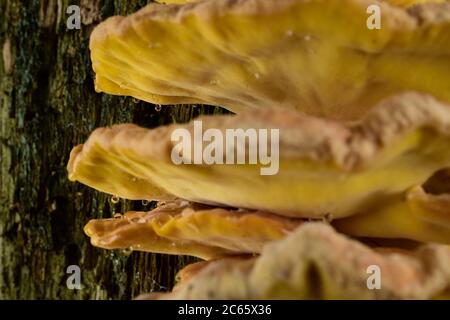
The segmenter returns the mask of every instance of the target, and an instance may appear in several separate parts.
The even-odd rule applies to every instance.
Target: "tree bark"
[[[129,299],[143,292],[170,290],[174,282],[174,275],[184,265],[196,260],[192,258],[134,252],[130,255],[94,248],[81,230],[88,219],[112,216],[113,206],[110,197],[80,184],[68,181],[66,167],[71,148],[84,141],[94,128],[119,123],[132,122],[148,128],[173,122],[185,122],[199,114],[223,113],[222,109],[208,106],[164,106],[159,113],[153,105],[127,97],[117,97],[95,92],[88,48],[89,35],[95,25],[111,15],[125,15],[136,11],[151,1],[87,0],[76,1],[62,0],[0,0],[0,44],[2,48],[2,62],[0,66],[0,293],[0,299]],[[81,272],[82,290],[72,290],[66,286],[68,265],[79,265]],[[67,29],[67,7],[74,4],[81,7],[81,30]],[[122,200],[115,207],[116,212],[149,209],[138,202]]]

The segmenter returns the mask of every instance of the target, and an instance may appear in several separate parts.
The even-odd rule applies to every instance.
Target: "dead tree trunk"
[[[119,252],[102,250],[92,247],[81,229],[90,218],[110,217],[112,211],[110,197],[76,183],[68,182],[66,165],[71,147],[83,142],[94,128],[118,123],[131,122],[150,127],[175,121],[184,122],[199,114],[221,112],[219,108],[200,106],[183,106],[163,107],[159,113],[152,105],[125,97],[118,97],[95,93],[88,48],[89,35],[96,23],[111,15],[125,15],[135,11],[151,1],[89,0],[73,1],[63,0],[0,0],[0,44],[2,48],[2,62],[0,66],[0,293],[0,299],[128,299],[142,292],[165,290],[173,285],[174,275],[179,268],[195,259],[183,257],[141,253],[125,256]],[[81,270],[82,290],[69,290],[66,285],[68,265],[78,265]],[[67,30],[67,7],[73,4],[81,6],[81,30]],[[143,209],[141,203],[122,200],[115,210]]]

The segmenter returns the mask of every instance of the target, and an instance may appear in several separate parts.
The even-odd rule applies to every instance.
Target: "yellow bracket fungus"
[[[438,242],[450,244],[450,194],[433,195],[425,193],[421,187],[414,187],[404,196],[398,196],[391,200],[384,203],[379,204],[377,208],[372,208],[361,214],[344,219],[335,221],[334,226],[341,232],[355,236],[390,238],[405,238],[427,242]]]
[[[177,274],[178,282],[171,293],[144,295],[141,299],[434,299],[450,297],[450,139],[450,0],[156,0],[167,4],[152,4],[127,17],[111,17],[95,28],[89,39],[96,91],[130,96],[156,104],[201,103],[224,106],[238,115],[203,117],[187,124],[165,126],[150,130],[130,124],[96,129],[86,142],[72,149],[68,165],[69,178],[110,194],[129,199],[166,201],[151,212],[130,212],[116,218],[90,220],[84,229],[94,246],[109,249],[120,249],[195,256],[208,260],[188,266]],[[266,176],[268,163],[261,160],[262,143],[252,140],[251,130],[277,131],[276,135],[266,137],[266,158],[276,162],[276,170]],[[379,270],[382,287],[369,291],[368,270]],[[333,228],[367,243],[383,237],[384,246],[371,248],[337,233]],[[373,5],[380,9],[380,28],[372,28],[368,23]],[[231,143],[218,137],[228,137],[228,130],[241,130],[244,140]],[[180,129],[190,137],[187,143],[173,138]],[[228,162],[229,152],[238,159],[240,151],[244,153],[241,163]],[[214,161],[204,162],[205,152],[214,150]],[[328,223],[307,222],[301,218],[326,219]],[[205,139],[206,130],[219,135]],[[439,242],[447,245],[425,244],[419,242]]]
[[[212,127],[222,132],[229,128],[279,128],[279,171],[276,175],[265,176],[260,173],[261,164],[185,164],[175,165],[171,157],[171,151],[177,143],[170,138],[175,129],[182,128],[193,134],[194,124],[171,125],[150,130],[129,124],[97,129],[91,135],[85,144],[74,148],[68,164],[69,179],[83,183],[103,192],[131,199],[156,199],[176,197],[195,202],[261,210],[294,217],[320,218],[330,215],[336,219],[367,211],[374,205],[402,194],[411,187],[422,184],[436,171],[450,166],[450,106],[441,103],[429,96],[408,93],[387,99],[358,122],[345,123],[302,115],[294,111],[275,109],[252,109],[237,115],[206,117],[201,118],[204,130]]]
[[[255,211],[237,211],[188,204],[185,200],[181,202],[171,202],[157,208],[150,212],[128,212],[121,218],[91,220],[84,228],[85,232],[91,239],[91,243],[95,246],[108,249],[129,249],[140,251],[186,255],[190,255],[206,259],[232,254],[257,253],[261,251],[264,244],[271,241],[280,239],[293,230],[303,222],[299,219],[292,219]]]
[[[410,10],[382,1],[375,2],[381,8],[381,29],[368,29],[368,7],[374,4],[373,0],[215,0],[178,5],[151,4],[127,17],[116,16],[108,19],[95,28],[90,39],[92,65],[96,74],[95,87],[97,91],[118,95],[126,95],[157,104],[202,103],[222,106],[237,113],[249,108],[264,108],[275,107],[295,109],[309,114],[341,119],[357,119],[384,98],[398,92],[408,90],[432,94],[443,101],[450,102],[450,3],[416,4]]]
[[[247,260],[216,260],[197,266],[195,271],[171,293],[152,297],[162,299],[424,299],[441,298],[450,292],[450,249],[447,245],[425,244],[414,250],[401,250],[373,249],[335,232],[331,227],[321,223],[308,223],[301,226],[282,240],[272,242],[265,247],[259,257]],[[367,280],[372,274],[376,276],[375,272],[379,272],[381,286],[375,290],[369,290],[368,286],[374,284]]]

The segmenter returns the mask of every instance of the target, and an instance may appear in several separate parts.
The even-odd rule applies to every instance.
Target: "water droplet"
[[[115,213],[114,215],[113,213],[113,218],[116,219],[121,219],[125,217],[120,213]]]
[[[130,220],[133,223],[143,224],[146,223],[146,219],[145,219],[142,217],[135,217]]]
[[[160,112],[162,108],[162,106],[158,104],[159,105],[155,105],[155,110],[156,112]]]
[[[142,200],[142,202],[141,202],[143,206],[147,206],[149,203],[149,201],[147,200]]]
[[[306,41],[310,41],[312,39],[311,35],[306,35],[302,38]]]
[[[137,178],[135,177],[133,177],[131,178],[132,182],[136,182],[137,180]]]
[[[179,202],[179,206],[184,207],[188,206],[189,205],[189,201],[185,200],[180,200]]]
[[[259,73],[255,73],[254,76],[257,80],[258,79],[260,78],[260,74]]]
[[[120,199],[117,195],[113,195],[111,198],[111,203],[116,204],[120,201]]]
[[[127,256],[131,255],[131,254],[133,251],[133,247],[129,247],[129,248],[124,249],[121,251],[122,255]]]
[[[161,207],[166,205],[166,202],[164,201],[160,201],[158,202],[157,203],[157,207]]]
[[[290,29],[286,31],[286,36],[290,37],[294,34],[292,30],[290,30]]]

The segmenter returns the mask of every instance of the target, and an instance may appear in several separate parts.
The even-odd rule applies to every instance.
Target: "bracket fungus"
[[[267,244],[260,256],[247,260],[215,260],[199,266],[195,272],[184,281],[171,293],[151,296],[160,299],[428,299],[449,297],[450,289],[450,249],[447,245],[425,244],[414,250],[392,249],[373,249],[334,231],[331,227],[321,223],[309,223],[303,225],[284,239]],[[370,266],[378,266],[382,276],[382,286],[376,290],[368,290],[367,271]]]
[[[171,293],[141,296],[142,299],[421,299],[450,298],[450,94],[450,0],[160,0],[168,4],[151,4],[127,17],[111,17],[96,27],[90,39],[92,65],[96,74],[95,87],[97,91],[130,96],[156,104],[201,103],[223,106],[237,114],[198,118],[186,124],[175,124],[148,129],[131,124],[96,129],[84,144],[73,147],[67,167],[70,179],[115,196],[133,200],[156,200],[165,202],[149,212],[128,212],[119,218],[90,220],[84,229],[94,246],[110,249],[122,249],[194,256],[207,260],[187,267],[178,274],[179,281]],[[383,272],[383,284],[380,290],[367,290],[367,269],[375,265]],[[368,7],[375,4],[381,9],[382,29],[368,28]],[[384,244],[365,246],[375,238]],[[322,223],[307,220],[320,219]]]
[[[389,201],[358,215],[344,219],[335,221],[334,226],[341,232],[355,236],[390,238],[405,238],[425,242],[437,242],[450,244],[450,193],[438,195],[427,194],[421,187],[414,187],[406,193],[406,196],[395,197]]]
[[[95,246],[110,249],[126,249],[131,248],[131,250],[194,256],[207,259],[233,254],[257,253],[261,251],[264,244],[282,238],[302,223],[301,219],[293,219],[256,211],[242,211],[238,212],[221,208],[212,208],[195,204],[190,204],[185,201],[168,203],[148,212],[128,212],[120,219],[107,219],[91,220],[84,228],[86,234],[91,237],[91,243]]]
[[[382,1],[375,1],[381,10],[382,28],[373,30],[367,27],[367,8],[374,4],[373,0],[211,0],[179,5],[151,4],[127,17],[116,16],[108,19],[95,28],[90,39],[92,65],[96,74],[95,87],[97,91],[118,95],[126,95],[157,104],[203,103],[221,106],[238,113],[248,108],[265,108],[275,107],[295,109],[313,115],[342,119],[358,119],[384,97],[403,91],[414,91],[431,94],[444,101],[450,102],[450,3],[418,4],[408,9]]]
[[[193,134],[193,123],[160,127],[155,129],[146,129],[130,124],[97,129],[93,132],[84,145],[77,147],[72,151],[68,166],[70,180],[81,182],[98,190],[130,199],[155,199],[176,197],[195,202],[267,211],[291,217],[322,218],[329,214],[335,219],[346,217],[370,209],[372,205],[402,194],[411,187],[422,184],[435,172],[450,165],[450,106],[439,102],[430,96],[408,93],[387,99],[358,122],[346,123],[307,116],[292,111],[277,109],[252,109],[237,115],[205,117],[201,118],[204,130],[211,128],[222,132],[227,128],[279,128],[279,171],[276,175],[262,176],[259,170],[262,164],[198,164],[175,165],[170,155],[176,143],[171,138],[172,132],[179,127]],[[247,156],[256,151],[248,143],[245,150]],[[192,154],[182,155],[191,159]]]

